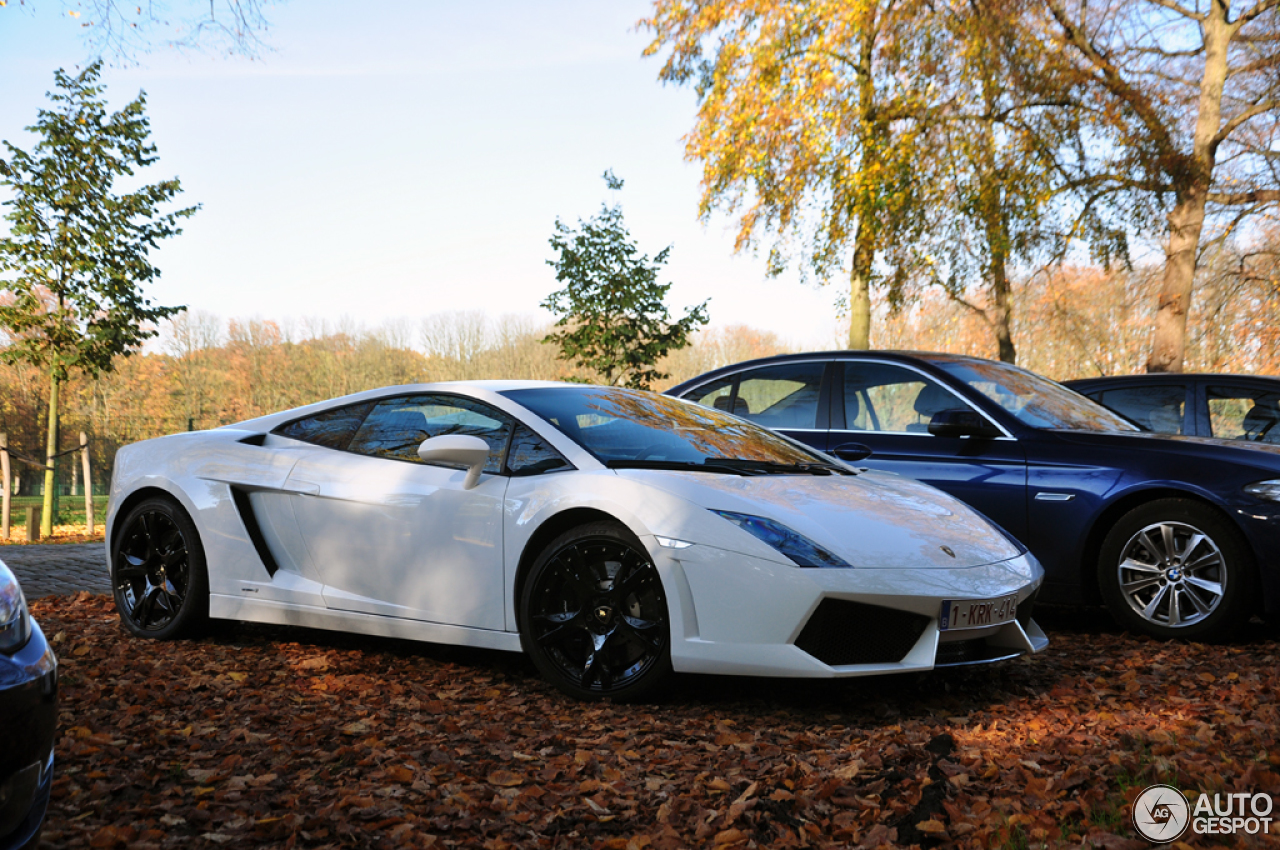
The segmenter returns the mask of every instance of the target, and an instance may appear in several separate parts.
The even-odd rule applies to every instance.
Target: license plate
[[[941,607],[940,630],[959,630],[980,628],[1002,624],[1013,621],[1016,617],[1017,595],[1013,594],[1002,598],[987,600],[974,600],[944,601]]]

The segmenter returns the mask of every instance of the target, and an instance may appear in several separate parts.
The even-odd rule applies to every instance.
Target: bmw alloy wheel
[[[1129,606],[1141,617],[1158,625],[1173,628],[1193,625],[1210,616],[1223,600],[1229,578],[1223,554],[1213,539],[1196,527],[1184,523],[1162,522],[1145,527],[1132,537],[1124,547],[1118,567],[1120,587]]]
[[[1102,595],[1114,617],[1130,629],[1156,637],[1195,640],[1224,640],[1237,633],[1253,613],[1256,596],[1252,591],[1257,579],[1247,543],[1229,519],[1209,506],[1189,499],[1168,497],[1133,508],[1112,526],[1101,547],[1098,576]]]

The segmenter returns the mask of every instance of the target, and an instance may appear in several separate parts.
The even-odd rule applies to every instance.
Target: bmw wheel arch
[[[1243,627],[1252,612],[1256,583],[1255,565],[1242,535],[1227,518],[1209,506],[1190,499],[1166,498],[1140,505],[1122,516],[1109,530],[1101,547],[1097,572],[1101,594],[1112,615],[1126,628],[1158,638],[1216,641],[1230,639]]]
[[[594,522],[562,532],[535,559],[523,584],[520,601],[520,634],[522,646],[544,677],[565,693],[581,699],[637,700],[652,695],[668,681],[671,675],[669,614],[665,594],[656,566],[639,540],[622,523]]]
[[[124,516],[112,543],[111,578],[114,599],[124,627],[134,635],[156,639],[170,639],[195,635],[208,619],[209,592],[207,569],[203,548],[195,525],[184,509],[169,496],[152,496],[137,503]]]

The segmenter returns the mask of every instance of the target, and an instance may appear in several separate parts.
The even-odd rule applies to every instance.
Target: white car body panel
[[[533,560],[530,542],[546,523],[580,509],[611,517],[635,533],[659,571],[668,607],[672,666],[678,671],[782,676],[839,677],[933,668],[939,645],[958,640],[981,640],[1014,653],[1041,651],[1048,641],[1032,620],[961,632],[939,632],[940,602],[950,599],[1032,598],[1044,574],[1033,557],[963,503],[925,485],[888,474],[740,476],[699,472],[607,468],[567,436],[502,394],[503,389],[545,386],[534,382],[415,385],[375,390],[206,432],[173,435],[124,447],[117,455],[107,527],[111,542],[123,507],[140,491],[163,491],[183,506],[199,530],[208,566],[211,617],[304,626],[519,652],[518,593],[521,566]],[[454,393],[489,403],[528,425],[578,469],[523,477],[483,474],[473,490],[463,487],[466,470],[352,454],[272,434],[270,430],[301,417],[352,402],[418,393]],[[794,644],[806,623],[823,600],[844,600],[922,615],[930,622],[900,662],[830,666]],[[806,536],[851,564],[852,568],[803,568],[712,510],[767,516]]]

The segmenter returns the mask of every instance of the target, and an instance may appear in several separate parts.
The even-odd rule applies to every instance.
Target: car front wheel
[[[600,521],[566,532],[551,543],[535,561],[521,592],[521,638],[523,646],[543,676],[567,694],[582,699],[636,700],[653,694],[671,675],[668,611],[659,573],[643,546],[623,525]]]
[[[1134,508],[1115,524],[1105,539],[1100,553],[1099,580],[1104,601],[1115,618],[1126,628],[1158,638],[1215,641],[1230,639],[1249,620],[1253,582],[1253,563],[1246,543],[1229,521],[1205,505],[1185,499],[1163,499]]]
[[[112,583],[115,602],[125,628],[136,636],[158,639],[169,639],[193,635],[205,624],[208,614],[209,590],[204,554],[194,523],[180,506],[167,498],[157,497],[140,502],[128,512],[115,539],[112,555]]]

